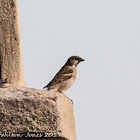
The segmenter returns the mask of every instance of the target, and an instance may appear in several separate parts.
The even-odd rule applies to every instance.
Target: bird
[[[64,65],[58,72],[54,77],[43,89],[52,90],[56,92],[58,92],[62,93],[69,89],[71,87],[75,80],[77,76],[77,66],[80,62],[85,61],[84,59],[78,56],[71,56],[66,62]]]

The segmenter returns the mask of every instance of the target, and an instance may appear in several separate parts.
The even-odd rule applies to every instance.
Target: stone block
[[[10,135],[15,134],[21,134],[24,136],[23,137],[19,139],[28,139],[27,135],[34,134],[44,134],[41,138],[50,140],[54,139],[67,140],[75,140],[75,129],[73,111],[73,105],[71,100],[67,98],[64,94],[42,90],[27,88],[23,87],[9,86],[10,87],[0,88],[0,140],[5,139],[16,139],[14,138],[2,138],[1,135],[4,134]],[[30,139],[35,138],[31,136]],[[47,137],[44,136],[46,135]]]

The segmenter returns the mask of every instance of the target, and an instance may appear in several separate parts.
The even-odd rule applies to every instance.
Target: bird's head
[[[77,66],[80,62],[85,61],[84,59],[78,56],[72,56],[67,60],[67,64],[72,65],[70,66],[74,65]]]

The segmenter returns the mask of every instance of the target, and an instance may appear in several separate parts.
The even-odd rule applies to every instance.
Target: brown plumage
[[[55,90],[53,91],[63,92],[69,88],[70,88],[73,83],[75,80],[77,75],[77,71],[76,68],[78,64],[82,61],[84,61],[84,59],[83,59],[78,56],[73,56],[69,58],[65,64],[59,71],[55,76],[43,89],[46,88],[49,90]]]

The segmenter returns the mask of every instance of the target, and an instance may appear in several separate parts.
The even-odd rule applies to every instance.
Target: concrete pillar
[[[22,63],[21,50],[20,38],[19,31],[18,19],[17,8],[17,1],[15,0],[0,0],[0,48],[1,66],[1,79],[2,83],[7,82],[5,83],[18,85],[22,86],[25,86]]]
[[[75,129],[73,113],[73,105],[71,100],[67,98],[64,94],[60,93],[52,93],[48,91],[28,88],[24,87],[25,85],[23,73],[20,41],[18,20],[17,9],[17,0],[0,0],[0,78],[3,84],[6,82],[8,86],[4,84],[0,87],[0,140],[14,140],[19,138],[21,140],[38,139],[37,134],[45,134],[41,138],[43,140],[47,139],[48,140],[75,140]]]

